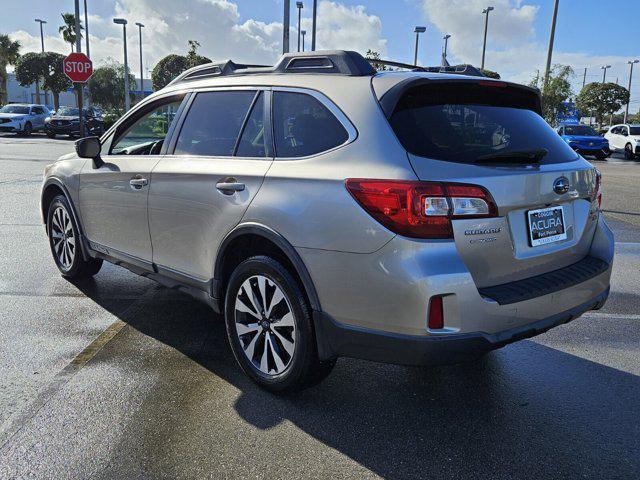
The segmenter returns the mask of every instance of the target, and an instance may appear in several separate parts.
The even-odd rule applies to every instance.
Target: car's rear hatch
[[[540,116],[540,104],[537,92],[526,87],[481,79],[448,79],[438,80],[419,78],[411,84],[406,81],[401,92],[390,90],[395,99],[381,98],[381,103],[398,138],[408,151],[409,160],[419,180],[480,185],[490,193],[497,207],[498,215],[492,218],[457,219],[452,221],[455,244],[478,288],[508,283],[562,268],[582,260],[588,253],[596,226],[597,214],[593,201],[596,185],[596,169],[575,153]]]

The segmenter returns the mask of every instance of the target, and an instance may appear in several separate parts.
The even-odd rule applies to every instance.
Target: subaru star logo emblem
[[[554,182],[553,187],[554,192],[560,195],[568,192],[570,187],[569,182],[569,181],[565,176],[557,178]]]

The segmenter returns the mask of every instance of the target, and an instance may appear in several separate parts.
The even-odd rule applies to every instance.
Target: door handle
[[[245,184],[243,183],[237,182],[235,178],[228,178],[221,181],[216,184],[216,188],[222,193],[227,195],[231,195],[236,192],[245,191]]]
[[[129,183],[130,183],[131,188],[135,190],[139,190],[143,188],[144,186],[148,185],[148,180],[144,178],[143,179],[141,175],[137,175],[131,179]]]

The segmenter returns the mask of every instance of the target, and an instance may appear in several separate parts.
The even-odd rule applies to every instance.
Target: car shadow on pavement
[[[380,476],[388,478],[638,478],[640,471],[640,377],[529,341],[523,341],[492,353],[474,364],[432,368],[417,368],[380,364],[341,358],[331,375],[320,385],[292,395],[276,396],[259,389],[240,371],[227,344],[224,322],[207,307],[178,292],[158,287],[133,317],[120,317],[137,331],[171,347],[239,390],[239,395],[232,405],[241,418],[257,429],[268,430],[286,421]],[[156,438],[172,438],[175,426],[166,420],[152,426]],[[154,402],[175,407],[176,396],[156,388]],[[189,384],[189,376],[182,370],[167,373],[166,382]],[[87,284],[77,286],[91,297],[92,286]],[[140,424],[148,425],[149,419],[147,411]],[[209,435],[213,425],[202,427]]]

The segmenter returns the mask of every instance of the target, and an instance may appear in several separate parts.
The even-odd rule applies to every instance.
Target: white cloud
[[[152,68],[159,59],[170,53],[185,54],[188,48],[187,41],[191,39],[198,41],[202,45],[198,52],[216,61],[230,59],[242,63],[271,64],[278,58],[282,49],[282,23],[267,23],[252,19],[241,22],[237,4],[227,0],[195,0],[188,2],[177,2],[173,0],[118,0],[115,4],[114,16],[128,19],[127,32],[131,73],[139,73],[138,48],[138,29],[134,23],[140,21],[146,25],[143,31],[143,44],[145,67]],[[377,16],[369,15],[364,6],[346,7],[338,2],[326,1],[319,2],[318,44],[318,48],[335,48],[354,49],[364,53],[369,47],[386,53],[386,40],[381,38],[382,23]],[[91,57],[97,65],[111,57],[122,62],[122,26],[113,24],[111,18],[90,15],[89,22]],[[23,43],[23,51],[40,51],[40,38],[23,31],[11,32],[11,37]],[[44,38],[46,49],[66,54],[71,48],[58,36],[49,36]],[[290,43],[291,49],[295,50],[297,33],[293,6],[291,18]],[[305,18],[303,24],[308,30],[308,44],[310,44],[311,20]]]

